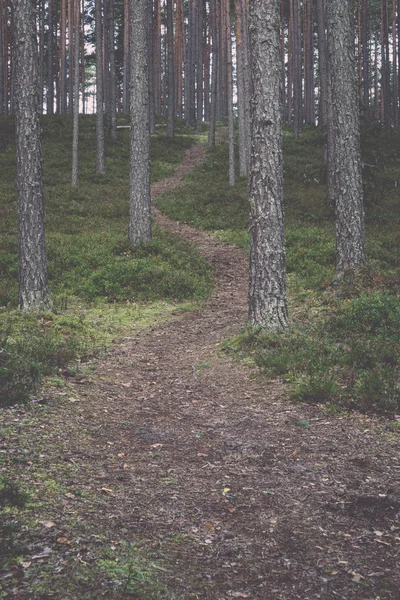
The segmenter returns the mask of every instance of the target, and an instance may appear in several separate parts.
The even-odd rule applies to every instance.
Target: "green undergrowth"
[[[46,237],[51,293],[55,311],[39,318],[21,315],[16,309],[18,287],[17,244],[17,208],[16,204],[14,124],[11,117],[0,117],[0,129],[2,140],[0,155],[0,404],[26,398],[29,391],[46,375],[64,367],[71,360],[77,358],[81,360],[102,349],[130,326],[141,321],[146,324],[174,312],[178,303],[183,309],[206,298],[214,285],[211,268],[190,245],[154,226],[154,239],[150,244],[132,251],[127,240],[129,184],[129,129],[118,130],[118,142],[108,141],[106,145],[106,175],[95,174],[95,121],[93,116],[82,117],[80,124],[80,156],[79,187],[71,188],[71,117],[59,116],[43,117],[43,161],[46,215]],[[151,141],[151,180],[155,182],[169,176],[182,160],[186,150],[197,141],[181,122],[177,122],[177,136],[171,140],[166,137],[164,124],[161,120]]]
[[[334,212],[326,203],[325,173],[323,159],[324,133],[308,126],[298,141],[294,140],[291,129],[284,129],[284,196],[286,216],[286,242],[288,283],[290,298],[291,329],[288,333],[274,335],[251,331],[228,342],[227,348],[239,356],[251,356],[263,372],[272,377],[281,376],[292,383],[293,397],[304,402],[323,402],[364,411],[370,410],[392,414],[400,410],[400,395],[398,385],[400,357],[397,335],[398,295],[400,288],[400,180],[400,132],[394,132],[388,135],[379,127],[366,128],[362,134],[363,169],[367,230],[367,265],[356,277],[348,275],[338,287],[334,282],[335,260],[335,235]],[[209,150],[207,161],[187,177],[178,194],[164,194],[156,203],[170,216],[216,234],[221,240],[249,249],[248,222],[247,179],[239,179],[234,189],[228,186],[228,152],[225,144]],[[381,320],[382,329],[371,328],[371,319]]]

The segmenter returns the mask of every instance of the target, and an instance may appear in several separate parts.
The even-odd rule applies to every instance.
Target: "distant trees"
[[[17,148],[17,186],[19,221],[19,307],[26,311],[40,311],[49,308],[50,304],[44,230],[44,217],[40,130],[39,115],[40,100],[39,87],[39,67],[37,41],[35,33],[33,5],[31,0],[13,0],[14,27],[15,93],[16,134]]]

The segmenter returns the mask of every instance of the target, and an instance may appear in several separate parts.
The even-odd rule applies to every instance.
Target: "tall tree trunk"
[[[197,0],[189,0],[188,5],[188,30],[187,53],[186,65],[185,84],[185,110],[186,124],[190,127],[194,126],[196,118],[195,111],[195,83],[196,61],[196,49],[197,27],[196,16]]]
[[[246,69],[246,36],[244,35],[245,19],[243,2],[240,0],[236,0],[235,4],[236,14],[236,53],[237,75],[238,111],[238,126],[239,148],[239,170],[240,176],[247,176],[249,163],[249,142],[247,116],[247,94],[248,96]]]
[[[109,66],[109,118],[111,138],[113,141],[117,140],[117,101],[116,97],[117,87],[116,64],[115,55],[114,28],[114,0],[107,0],[107,39]]]
[[[40,311],[50,307],[44,228],[44,212],[39,107],[39,91],[38,86],[39,78],[38,55],[33,5],[31,0],[13,0],[14,11],[16,76],[15,88],[16,106],[17,172],[17,185],[19,216],[19,307],[26,311]]]
[[[174,30],[173,25],[174,21],[173,8],[173,0],[167,0],[167,43],[168,65],[168,104],[167,127],[167,137],[174,137],[175,99],[175,80],[174,57]]]
[[[362,94],[363,116],[364,121],[369,120],[369,95],[370,91],[369,60],[369,50],[368,27],[368,0],[361,0],[361,36],[362,58],[362,76],[363,80],[362,89]]]
[[[80,43],[81,70],[81,97],[82,113],[85,114],[86,110],[86,101],[85,78],[85,17],[85,0],[82,0],[81,10],[80,37],[81,42]]]
[[[300,0],[291,0],[293,41],[293,101],[294,123],[294,135],[295,139],[298,139],[302,130],[303,124],[302,91],[302,56],[301,33],[301,11]]]
[[[281,65],[279,0],[253,0],[250,5],[251,70],[253,82],[252,120],[250,182],[249,186],[251,215],[250,235],[251,239],[249,300],[249,318],[252,325],[259,326],[272,330],[286,329],[288,323],[285,266],[282,153],[282,120],[280,100]]]
[[[183,116],[183,79],[184,57],[184,11],[183,0],[176,0],[176,34],[175,38],[176,76],[176,113],[181,119]]]
[[[305,91],[306,99],[305,103],[306,107],[306,122],[309,124],[315,124],[314,91],[314,45],[313,34],[314,30],[313,11],[313,0],[307,0],[305,7],[305,37],[306,41],[305,46],[305,72],[306,76],[305,81]]]
[[[208,142],[208,146],[215,147],[216,116],[217,108],[217,84],[218,62],[217,24],[216,0],[210,0],[211,31],[212,49],[212,73],[211,92],[210,115]]]
[[[129,112],[129,97],[130,63],[129,40],[129,0],[123,0],[124,4],[123,23],[124,23],[123,34],[123,112],[128,115]]]
[[[396,41],[397,37],[397,32],[396,25],[397,21],[396,8],[396,0],[392,0],[392,32],[393,54],[393,123],[396,128],[399,124],[398,99],[398,66],[397,45]]]
[[[0,114],[4,114],[5,110],[5,97],[4,74],[4,62],[5,64],[4,55],[4,11],[3,0],[0,0]]]
[[[47,110],[47,114],[52,115],[54,111],[54,82],[53,59],[54,29],[53,31],[53,0],[48,0],[48,21],[47,44]]]
[[[230,14],[230,0],[225,0],[225,14],[226,12],[225,20],[227,29],[226,38],[227,48],[226,52],[227,58],[227,70],[228,118],[229,144],[229,185],[234,186],[236,182],[235,171],[235,161],[234,138],[234,123],[233,100],[233,90],[232,57],[231,23]]]
[[[72,186],[78,186],[79,147],[79,88],[80,72],[79,65],[80,35],[80,0],[74,0],[75,4],[74,9],[73,38],[74,49],[73,58],[73,133],[72,156]]]
[[[331,84],[331,97],[333,117],[333,156],[335,176],[336,244],[337,253],[336,262],[336,275],[339,280],[348,270],[353,271],[358,269],[363,265],[365,258],[365,240],[363,198],[359,132],[359,115],[357,97],[357,84],[353,32],[351,21],[353,6],[352,0],[329,0],[327,7],[329,61]]]
[[[68,113],[72,115],[73,113],[73,75],[74,53],[73,35],[74,13],[75,3],[74,5],[74,0],[68,0]]]
[[[318,41],[318,59],[319,81],[320,88],[318,114],[318,125],[327,126],[327,113],[328,109],[327,105],[328,99],[328,75],[327,52],[326,27],[325,8],[325,4],[324,0],[317,0],[317,19]]]
[[[204,66],[204,121],[209,121],[210,103],[210,15],[206,12],[205,18],[204,47],[204,56],[203,60]]]
[[[130,43],[131,47],[131,148],[130,171],[130,206],[129,239],[131,246],[135,247],[150,241],[152,236],[151,225],[150,184],[150,142],[149,119],[149,86],[147,58],[148,54],[148,0],[131,0],[131,27],[130,31],[131,37]]]
[[[153,70],[153,37],[154,33],[153,28],[154,19],[152,3],[151,1],[148,12],[148,61],[149,83],[149,122],[150,134],[153,134],[156,130],[156,122],[155,103],[153,83],[153,76],[152,78]]]
[[[66,47],[66,32],[67,10],[67,0],[62,0],[61,7],[60,34],[61,51],[60,68],[60,112],[64,114],[67,112],[67,70]]]
[[[38,15],[39,37],[39,77],[40,99],[40,104],[39,109],[41,114],[43,111],[44,87],[44,46],[45,48],[44,39],[44,0],[38,0]]]
[[[197,121],[196,128],[198,133],[201,133],[202,127],[204,104],[204,41],[205,6],[205,0],[198,0],[197,26],[198,24],[197,33],[197,44],[196,77],[197,81],[196,86],[196,111]]]
[[[153,89],[155,108],[155,112],[157,116],[161,115],[161,13],[160,0],[154,0],[154,18],[153,41],[153,59],[152,63],[153,69]]]
[[[104,174],[106,169],[105,166],[104,127],[104,109],[103,70],[103,33],[102,10],[102,0],[95,0],[95,25],[96,47],[96,173],[100,174]]]

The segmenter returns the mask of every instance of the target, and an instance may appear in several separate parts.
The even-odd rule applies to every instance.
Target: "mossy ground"
[[[122,335],[131,324],[147,323],[168,316],[180,304],[183,309],[206,298],[213,286],[211,269],[189,245],[155,227],[153,240],[148,246],[132,251],[127,240],[129,188],[129,129],[118,130],[118,142],[107,141],[106,175],[95,175],[95,132],[93,116],[82,117],[80,121],[80,150],[79,187],[73,188],[70,183],[72,135],[70,116],[43,117],[43,162],[45,194],[47,250],[51,293],[54,311],[39,318],[24,316],[16,311],[18,279],[17,266],[17,207],[16,202],[14,125],[12,117],[1,117],[0,123],[4,150],[0,153],[0,332],[0,404],[24,399],[42,376],[64,367],[73,358],[84,359]],[[151,142],[151,181],[155,182],[168,177],[182,160],[186,150],[198,140],[179,122],[176,138],[167,140],[161,121]]]

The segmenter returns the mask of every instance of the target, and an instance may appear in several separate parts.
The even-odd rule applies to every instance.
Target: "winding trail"
[[[47,460],[57,462],[61,458],[74,467],[73,492],[59,509],[71,529],[57,535],[67,535],[77,552],[77,560],[95,560],[98,540],[118,547],[121,540],[137,544],[159,561],[159,575],[170,594],[162,593],[156,598],[223,600],[246,598],[253,600],[296,600],[319,599],[400,600],[399,533],[400,492],[398,442],[390,437],[379,419],[330,417],[319,407],[289,404],[284,383],[264,381],[245,361],[236,363],[224,354],[220,342],[239,332],[247,317],[247,259],[241,250],[217,242],[211,235],[172,221],[155,209],[157,223],[196,245],[202,255],[214,266],[217,289],[202,309],[125,340],[114,349],[89,380],[69,382],[82,403],[54,403],[46,414],[53,427],[47,435]],[[182,177],[201,161],[205,149],[196,145],[187,152],[184,163],[171,178],[152,186],[153,197],[179,184]],[[99,593],[92,581],[93,596],[82,593],[81,598],[115,598],[109,588]],[[77,489],[84,500],[73,499]],[[92,499],[85,505],[85,493]]]

